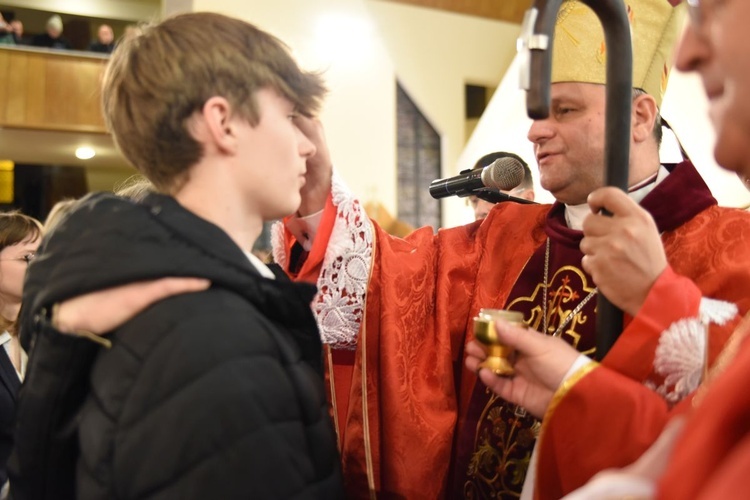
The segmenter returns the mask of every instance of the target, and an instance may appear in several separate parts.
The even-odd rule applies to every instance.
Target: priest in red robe
[[[593,14],[577,1],[564,2],[556,31],[552,94],[554,112],[549,119],[535,122],[528,135],[536,147],[541,183],[559,200],[553,206],[499,204],[483,222],[433,233],[429,228],[417,230],[405,239],[393,238],[368,220],[359,202],[330,171],[330,163],[322,153],[305,189],[310,190],[297,216],[286,220],[275,229],[275,260],[298,278],[318,283],[319,291],[313,304],[328,352],[328,380],[333,414],[339,435],[348,493],[352,497],[442,498],[450,495],[514,497],[521,491],[540,424],[525,408],[498,399],[463,368],[464,346],[472,337],[472,319],[482,307],[521,311],[529,327],[565,340],[582,352],[593,354],[597,286],[581,263],[582,220],[588,212],[587,195],[603,183],[604,65],[603,37]],[[627,328],[604,362],[649,386],[664,406],[675,405],[698,384],[706,358],[711,364],[735,323],[736,311],[747,311],[750,303],[736,280],[750,278],[750,252],[726,236],[732,231],[750,234],[747,214],[720,208],[690,162],[661,166],[658,155],[658,107],[666,84],[672,47],[683,15],[660,0],[628,1],[635,45],[634,96],[631,140],[630,197],[651,213],[662,236],[671,276],[684,286],[679,300],[708,326],[710,340],[690,346],[694,362],[682,371],[670,369],[669,356],[658,355],[664,329],[639,312],[626,319]]]
[[[601,365],[580,359],[570,348],[539,335],[501,325],[501,338],[518,348],[517,375],[513,380],[502,380],[483,370],[479,376],[498,394],[526,406],[545,418],[537,451],[539,459],[536,480],[538,498],[558,498],[586,481],[595,467],[601,469],[617,465],[627,456],[635,458],[654,443],[636,462],[622,469],[604,472],[568,497],[572,500],[633,497],[642,498],[745,498],[750,484],[747,473],[750,462],[750,401],[746,387],[750,372],[750,315],[745,315],[708,371],[674,379],[676,389],[686,392],[694,386],[683,382],[694,377],[702,379],[700,385],[677,404],[644,384],[635,372],[610,364],[608,356]],[[749,177],[750,93],[745,90],[750,83],[750,66],[738,64],[747,36],[746,25],[750,18],[750,7],[744,2],[720,4],[691,2],[691,22],[686,30],[676,61],[680,69],[700,72],[711,102],[711,115],[717,130],[716,159],[743,179]],[[639,306],[637,317],[640,334],[662,331],[656,357],[663,357],[662,368],[689,363],[691,339],[701,339],[702,316],[693,314],[689,303],[709,301],[666,266]],[[585,240],[607,237],[610,243],[625,226],[645,240],[658,241],[658,233],[635,221],[646,214],[607,187],[592,194],[589,199],[594,213],[604,206],[615,214],[603,230],[602,218],[592,214],[584,224]],[[585,264],[603,289],[611,278],[589,259],[601,257],[602,247],[584,242]],[[476,369],[485,352],[475,344],[468,345],[467,367]],[[746,246],[747,232],[733,232],[729,224],[726,232],[729,247]],[[620,285],[612,297],[625,303],[640,294]],[[686,249],[709,261],[719,255],[696,246]],[[735,286],[749,296],[745,279],[737,274]],[[724,274],[730,266],[720,265],[715,272]],[[741,312],[726,324],[735,324],[742,316]],[[740,253],[726,256],[744,262]],[[711,343],[711,329],[706,340]]]

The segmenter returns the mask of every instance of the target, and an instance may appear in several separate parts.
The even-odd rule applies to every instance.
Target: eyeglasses
[[[19,257],[6,259],[0,259],[0,260],[5,261],[19,261],[27,263],[25,264],[30,264],[36,257],[36,253],[29,253],[23,255]]]

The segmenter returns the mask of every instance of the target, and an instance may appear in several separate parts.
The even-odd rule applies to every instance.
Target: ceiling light
[[[95,150],[90,147],[80,147],[75,150],[75,155],[78,159],[85,160],[93,158],[96,154]]]

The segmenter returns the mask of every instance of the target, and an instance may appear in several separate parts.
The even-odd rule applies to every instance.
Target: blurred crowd
[[[116,41],[113,27],[105,23],[99,25],[96,31],[96,37],[85,47],[75,47],[64,34],[64,25],[62,17],[57,14],[51,15],[46,22],[44,32],[32,35],[24,32],[24,22],[13,15],[11,19],[6,19],[0,12],[0,45],[31,46],[67,50],[79,49],[97,53],[110,54],[114,48]],[[128,26],[125,31],[126,33],[134,27]]]

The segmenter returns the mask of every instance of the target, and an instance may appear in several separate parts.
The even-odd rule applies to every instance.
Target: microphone
[[[429,186],[430,195],[435,199],[439,199],[454,195],[464,197],[474,194],[474,190],[485,188],[492,188],[502,190],[510,190],[516,187],[524,180],[524,166],[514,157],[504,157],[497,159],[488,166],[481,169],[464,170],[458,176],[435,180]]]

